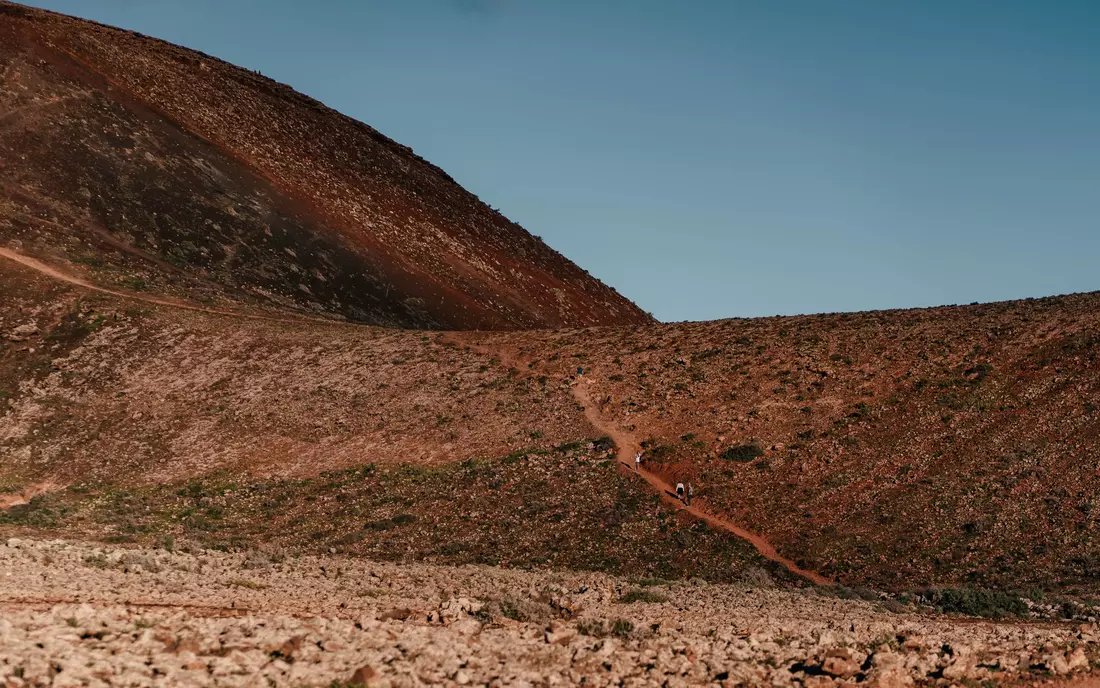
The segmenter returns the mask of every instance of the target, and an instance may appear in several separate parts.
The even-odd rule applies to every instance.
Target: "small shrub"
[[[411,524],[417,520],[415,516],[411,514],[399,514],[390,518],[366,523],[363,527],[364,530],[384,531],[404,525]]]
[[[0,524],[50,528],[56,526],[58,519],[62,514],[49,507],[45,496],[39,495],[34,497],[27,503],[13,506],[4,511],[0,511]]]
[[[759,457],[764,455],[764,451],[756,442],[742,445],[732,446],[723,451],[720,455],[723,459],[740,463],[748,463]]]
[[[612,622],[611,633],[613,635],[622,638],[629,636],[634,631],[634,624],[628,620],[622,619],[617,619]]]
[[[616,619],[608,626],[604,620],[596,620],[585,622],[579,622],[577,629],[580,634],[597,638],[601,638],[612,635],[622,638],[628,637],[633,631],[634,627],[633,623],[628,620],[622,619]]]
[[[863,587],[850,588],[843,585],[836,585],[826,589],[839,599],[850,600],[879,601],[881,596],[871,589]]]
[[[898,600],[890,598],[892,599],[887,599],[882,602],[883,607],[890,613],[899,614],[909,613],[910,609],[909,606]]]
[[[956,613],[972,616],[991,618],[1018,617],[1028,615],[1028,608],[1023,599],[1017,594],[1001,591],[984,590],[961,588],[931,588],[916,593],[922,600],[944,613]]]
[[[499,604],[501,616],[516,621],[522,622],[527,620],[526,615],[524,615],[515,603],[509,600],[502,600]]]
[[[743,584],[750,585],[756,587],[774,587],[775,583],[774,578],[765,570],[759,567],[753,566],[749,566],[742,574],[740,579]]]
[[[88,555],[84,560],[85,563],[90,566],[101,569],[107,569],[110,565],[104,554],[99,554],[97,555]]]
[[[674,447],[660,444],[654,437],[642,442],[642,447],[647,460],[655,462],[661,462],[672,457],[675,453]]]
[[[619,600],[620,603],[629,604],[637,602],[652,603],[661,603],[667,601],[667,597],[659,592],[643,589],[636,589],[627,592]]]

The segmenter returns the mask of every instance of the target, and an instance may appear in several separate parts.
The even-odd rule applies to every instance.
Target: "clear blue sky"
[[[152,34],[260,71],[369,124],[447,170],[465,186],[664,321],[966,303],[1100,289],[1100,2],[1092,0],[726,0],[703,1],[471,0],[38,0],[33,4]]]

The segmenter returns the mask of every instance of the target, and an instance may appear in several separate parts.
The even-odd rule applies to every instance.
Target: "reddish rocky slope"
[[[197,299],[243,299],[388,326],[452,329],[501,329],[642,323],[651,320],[644,312],[473,196],[442,171],[380,133],[276,82],[206,55],[129,32],[0,1],[0,242],[15,240],[39,253],[59,254],[97,269],[100,283],[126,283],[145,290],[179,292]]]
[[[839,582],[902,590],[929,584],[1100,591],[1096,450],[1100,431],[1100,294],[962,307],[547,332],[439,334],[211,314],[87,291],[5,259],[0,284],[0,361],[0,493],[62,485],[145,486],[194,480],[279,480],[294,503],[308,492],[308,477],[375,464],[379,469],[343,495],[321,491],[348,510],[368,510],[413,478],[403,504],[420,519],[460,518],[455,531],[469,535],[500,523],[487,509],[432,510],[419,491],[429,477],[456,494],[444,501],[505,504],[497,491],[510,484],[556,497],[550,512],[574,529],[595,526],[585,509],[603,498],[630,505],[639,523],[662,523],[654,505],[623,489],[646,488],[638,478],[624,483],[607,456],[565,471],[531,463],[521,470],[506,457],[586,441],[614,429],[650,444],[648,467],[667,482],[692,480],[699,506],[769,540],[783,556]],[[681,570],[721,560],[686,539]],[[519,517],[537,523],[531,495],[519,494]],[[581,409],[569,383],[579,367],[587,401]],[[317,529],[319,545],[338,546],[345,534]],[[482,460],[504,461],[487,475],[467,476]],[[321,502],[308,523],[325,523],[334,508]],[[609,507],[597,517],[611,523],[622,519]]]
[[[845,582],[867,582],[890,588],[932,583],[1025,588],[1056,584],[1096,590],[1100,577],[1100,533],[1097,460],[1100,438],[1100,292],[1021,301],[953,307],[708,322],[613,330],[471,335],[484,346],[529,362],[553,379],[583,370],[601,414],[650,444],[651,468],[670,480],[694,480],[704,509],[723,514],[765,537],[800,565]]]

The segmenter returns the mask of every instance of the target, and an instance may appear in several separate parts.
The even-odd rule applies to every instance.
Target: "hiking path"
[[[833,581],[815,572],[801,568],[793,561],[782,556],[768,540],[739,526],[728,520],[709,513],[697,506],[689,506],[676,496],[673,488],[659,476],[642,467],[635,471],[634,456],[640,445],[631,434],[606,418],[592,396],[590,389],[594,384],[592,379],[582,375],[571,384],[571,394],[584,411],[586,419],[592,426],[612,440],[616,448],[616,459],[630,472],[645,480],[661,497],[665,503],[702,521],[714,528],[728,532],[752,545],[763,557],[784,567],[791,573],[817,585],[834,585]],[[527,366],[506,351],[471,343],[463,338],[460,333],[451,333],[444,336],[454,343],[468,346],[498,360],[504,367],[523,371]]]

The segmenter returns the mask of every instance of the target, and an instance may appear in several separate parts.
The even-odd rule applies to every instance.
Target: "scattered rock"
[[[897,688],[940,682],[963,685],[1043,672],[1065,676],[1087,671],[1097,645],[1081,639],[1092,628],[1018,623],[1006,634],[1003,626],[881,611],[862,601],[838,600],[795,590],[681,582],[663,586],[668,603],[624,605],[617,601],[628,581],[600,574],[391,564],[341,558],[341,575],[328,557],[301,557],[272,566],[256,566],[255,555],[114,548],[70,542],[12,538],[0,550],[4,584],[0,589],[0,685],[147,684],[151,665],[174,685],[406,685],[410,676],[428,685],[508,685],[575,684],[580,676],[600,676],[600,684],[705,684],[828,687],[856,684]],[[72,600],[50,607],[19,600]],[[141,576],[122,572],[126,566],[151,570]],[[501,599],[511,599],[509,617],[501,616]],[[578,610],[571,619],[558,615],[567,606]],[[883,640],[903,636],[900,647]],[[87,565],[87,559],[105,562],[105,567]],[[370,595],[348,594],[366,588]]]
[[[26,337],[37,335],[40,331],[37,325],[33,323],[28,323],[16,327],[11,330],[8,338],[12,341],[19,342],[24,341]]]
[[[827,674],[836,677],[841,677],[846,678],[854,676],[859,670],[859,665],[851,659],[840,656],[827,656],[821,664],[821,670]]]
[[[397,608],[384,613],[379,616],[379,620],[395,620],[404,621],[410,618],[413,614],[412,610],[408,608]]]
[[[372,681],[378,677],[377,673],[370,665],[365,665],[356,670],[352,675],[348,682],[350,686],[368,686]]]

